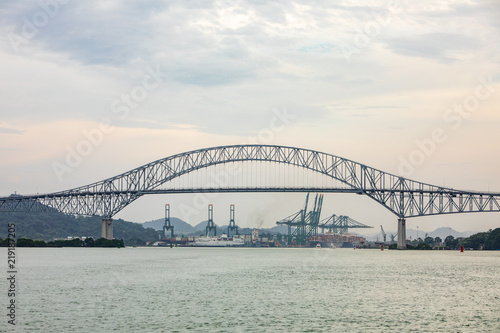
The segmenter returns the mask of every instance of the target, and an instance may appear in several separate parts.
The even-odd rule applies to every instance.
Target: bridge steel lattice
[[[98,215],[110,218],[144,194],[167,193],[224,192],[346,192],[366,195],[382,205],[398,217],[398,247],[406,247],[405,218],[441,214],[500,211],[500,193],[491,193],[459,190],[423,183],[392,174],[337,156],[308,149],[271,145],[231,145],[200,149],[170,156],[147,164],[124,173],[98,182],[68,190],[48,194],[23,196],[0,197],[0,211],[45,211],[54,209],[63,213],[85,215]],[[348,189],[328,188],[315,189],[310,187],[298,188],[289,187],[277,188],[262,187],[248,188],[222,188],[203,189],[203,188],[160,190],[160,186],[178,177],[201,169],[220,164],[247,161],[259,161],[281,163],[314,171],[337,180],[346,185]]]

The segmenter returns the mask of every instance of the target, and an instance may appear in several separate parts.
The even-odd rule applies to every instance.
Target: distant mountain
[[[199,223],[193,226],[178,218],[172,216],[171,222],[174,227],[174,234],[187,236],[192,235],[204,235],[206,230],[207,222],[206,220]],[[456,238],[461,237],[467,237],[477,232],[459,232],[451,228],[446,227],[442,227],[427,233],[431,238],[439,237],[444,240],[450,234]],[[281,225],[270,228],[258,228],[260,234],[266,233],[275,234],[288,234],[288,226]],[[143,228],[151,228],[158,231],[163,230],[164,220],[163,218],[142,223]],[[416,239],[417,235],[424,240],[426,232],[422,230],[418,230],[407,228],[407,239]],[[368,241],[377,241],[377,236],[379,241],[383,240],[380,230],[376,231],[372,233],[363,235]],[[217,236],[227,232],[228,225],[217,226]],[[251,234],[254,228],[243,228],[239,227],[239,234]],[[395,235],[398,231],[392,231],[388,230],[386,233],[386,241],[391,241],[391,235]],[[355,234],[355,229],[349,231]]]
[[[171,223],[174,227],[174,234],[187,236],[192,235],[204,235],[206,231],[207,221],[203,221],[195,225],[194,227],[180,219],[175,217],[171,217]],[[276,226],[272,228],[259,228],[260,233],[282,234],[286,234],[288,230],[287,226]],[[163,230],[164,223],[164,219],[158,219],[156,220],[150,221],[142,223],[144,228],[152,228],[158,231]],[[217,229],[217,235],[222,235],[223,233],[227,233],[228,225],[221,225],[223,226],[216,225]],[[254,228],[241,228],[240,226],[239,231],[240,234],[251,234]]]
[[[190,234],[195,232],[195,228],[181,219],[174,217],[173,216],[170,220],[172,225],[174,226],[174,233],[177,234]],[[163,229],[164,223],[164,219],[158,219],[156,220],[150,221],[142,223],[143,227],[146,228],[152,228],[158,231],[162,231]]]
[[[367,241],[383,241],[383,237],[380,228],[378,230],[371,233],[359,233],[362,237],[366,238]],[[385,230],[386,236],[386,241],[389,242],[391,241],[391,235],[395,235],[398,231]],[[357,234],[355,230],[367,230],[365,229],[351,229],[350,228],[349,233]],[[408,236],[408,229],[407,231],[407,238]],[[398,237],[394,238],[397,239],[397,238]]]
[[[281,225],[273,227],[268,230],[271,234],[287,234],[288,232],[288,227],[284,225]]]
[[[440,227],[427,235],[434,238],[439,237],[443,240],[448,236],[451,235],[455,238],[462,237],[467,237],[476,232],[459,232],[451,228],[445,227]],[[425,238],[420,235],[419,235],[422,239]]]
[[[208,221],[202,221],[193,227],[195,233],[196,232],[205,232]]]
[[[194,227],[182,220],[173,216],[171,219],[171,223],[174,227],[174,234],[187,236],[192,235],[204,235],[206,231],[207,221],[201,222],[194,226]],[[162,231],[164,224],[164,218],[142,223],[144,228],[152,228],[158,231]],[[227,226],[217,226],[217,235],[220,235],[227,231]]]
[[[284,234],[288,233],[288,228],[285,226],[276,226],[278,227],[268,228],[250,228],[240,227],[238,228],[239,234],[252,234],[252,233],[254,229],[258,229],[260,234],[268,234],[266,233],[275,234]],[[199,231],[201,232],[205,232],[206,225],[206,221],[201,223],[197,225]],[[217,231],[221,230],[226,233],[228,229],[228,225],[225,225],[221,226],[217,226]]]
[[[206,226],[207,228],[208,221],[203,221],[194,226],[194,231],[193,233],[197,235],[205,235],[206,231]],[[227,233],[227,230],[228,226],[226,225],[221,226],[217,225],[216,224],[216,229],[217,235],[222,235],[223,233]]]

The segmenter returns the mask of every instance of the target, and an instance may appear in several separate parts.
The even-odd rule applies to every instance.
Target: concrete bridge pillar
[[[400,218],[399,220],[398,218],[398,235],[397,248],[400,249],[406,249],[406,221],[404,218]]]
[[[105,218],[103,219],[102,220],[102,230],[101,237],[104,238],[112,240],[113,238],[113,228],[112,221],[114,221],[110,218]]]

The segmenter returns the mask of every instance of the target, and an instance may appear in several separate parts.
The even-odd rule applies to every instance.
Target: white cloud
[[[16,129],[12,128],[4,127],[0,127],[0,134],[23,134],[23,131],[21,130]]]
[[[463,61],[475,57],[477,50],[481,50],[479,41],[473,38],[457,34],[445,33],[433,33],[429,34],[400,38],[391,40],[386,40],[387,45],[395,52],[405,55],[434,59],[446,63],[460,60]]]

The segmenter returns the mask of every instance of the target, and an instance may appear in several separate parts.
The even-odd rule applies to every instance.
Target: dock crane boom
[[[380,225],[383,238],[384,243],[386,243],[386,233],[385,233],[383,228],[382,225]]]
[[[390,235],[391,237],[391,243],[394,243],[395,241],[395,237],[397,236],[397,232],[396,234],[392,234]]]

